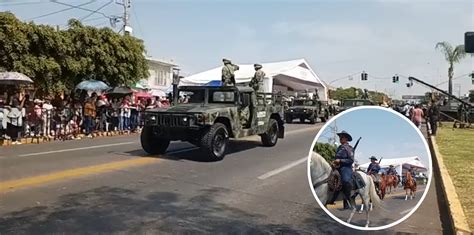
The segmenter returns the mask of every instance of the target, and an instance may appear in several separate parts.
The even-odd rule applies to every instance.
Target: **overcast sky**
[[[429,168],[429,158],[428,154],[429,150],[425,146],[423,140],[420,136],[418,131],[410,125],[406,118],[394,114],[388,111],[377,109],[359,109],[345,114],[335,119],[331,119],[329,124],[326,128],[321,130],[322,133],[317,141],[319,142],[328,143],[330,138],[333,138],[334,130],[335,125],[337,128],[337,132],[346,131],[354,138],[350,144],[354,147],[358,138],[363,137],[356,149],[355,158],[359,164],[370,162],[369,157],[376,156],[379,160],[382,156],[384,159],[409,157],[418,156],[423,164]],[[337,136],[337,142],[339,141]]]
[[[421,94],[427,91],[424,87],[417,85],[412,88],[406,88],[404,76],[415,76],[433,84],[437,84],[447,80],[447,65],[442,54],[434,49],[436,42],[447,41],[454,45],[463,44],[465,31],[474,31],[474,1],[468,0],[413,0],[383,1],[367,0],[363,1],[257,0],[224,1],[216,0],[132,0],[131,23],[134,29],[134,35],[144,40],[149,55],[154,57],[175,60],[188,75],[221,65],[222,57],[230,58],[236,63],[269,62],[305,58],[323,81],[329,82],[342,77],[348,78],[330,84],[337,87],[358,86],[363,88],[376,89],[393,95],[412,94]],[[68,7],[48,1],[18,1],[1,0],[0,11],[13,11],[21,20],[34,19],[38,23],[64,26],[70,17],[80,18],[89,15],[87,11],[76,9],[37,18],[42,15],[63,9]],[[474,58],[469,56],[455,67],[455,76],[471,73],[474,69]],[[466,75],[454,80],[454,93],[467,93],[468,89],[473,89],[470,78]],[[84,23],[101,27],[110,27],[107,19],[98,14],[94,14],[84,20]],[[123,8],[113,2],[99,10],[106,15],[121,14]],[[95,10],[109,2],[108,0],[97,0],[81,7]],[[361,83],[359,72],[365,70],[369,75],[369,81]],[[396,73],[400,74],[400,84],[391,84],[391,77]],[[69,1],[62,0],[70,4],[88,3],[88,0]],[[352,81],[347,77],[354,73]],[[447,89],[446,83],[441,88]]]

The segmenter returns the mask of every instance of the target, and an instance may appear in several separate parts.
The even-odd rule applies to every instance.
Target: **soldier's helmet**
[[[222,60],[224,64],[231,64],[231,61],[225,58]]]
[[[254,68],[257,69],[261,69],[262,67],[262,65],[258,64],[254,64]]]

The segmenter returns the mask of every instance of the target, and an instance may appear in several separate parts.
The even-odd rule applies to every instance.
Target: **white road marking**
[[[411,208],[406,210],[405,210],[401,212],[400,211],[400,215],[402,215],[408,213],[414,209],[415,208]]]
[[[42,152],[33,153],[18,155],[18,157],[22,157],[33,156],[50,154],[54,153],[58,153],[67,152],[84,150],[91,149],[101,148],[114,146],[123,145],[134,144],[138,142],[133,141],[135,142],[126,142],[110,144],[102,145],[91,146],[87,147],[75,148],[58,150]]]
[[[258,179],[263,180],[264,180],[278,174],[290,169],[300,164],[307,162],[308,158],[309,157],[305,157],[303,158],[298,160],[281,167],[274,170],[268,172],[258,177]]]

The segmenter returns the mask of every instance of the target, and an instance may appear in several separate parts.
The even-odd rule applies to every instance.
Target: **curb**
[[[451,225],[453,229],[454,234],[462,235],[467,234],[472,234],[461,204],[461,203],[455,190],[455,187],[446,167],[442,156],[439,151],[438,146],[434,137],[429,134],[429,141],[433,150],[432,155],[434,155],[433,162],[438,165],[438,167],[440,174],[442,190],[448,204],[449,217]],[[431,129],[427,122],[428,131]]]
[[[22,145],[26,145],[39,144],[57,142],[61,142],[61,140],[54,140],[50,138],[46,137],[32,138],[34,137],[28,137],[24,138],[21,138],[20,141]],[[95,133],[93,134],[93,138],[104,138],[116,136],[124,136],[138,134],[141,132],[122,133],[121,135],[118,131],[114,131],[112,132],[101,132]],[[2,139],[1,141],[0,139],[0,147],[8,147],[13,145],[11,140]],[[86,139],[87,137],[83,134],[79,134],[78,137],[82,138],[80,139],[75,139],[77,140]],[[65,140],[68,141],[75,141],[73,140]]]

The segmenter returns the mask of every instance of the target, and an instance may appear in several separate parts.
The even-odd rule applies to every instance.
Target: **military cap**
[[[223,60],[222,60],[224,64],[229,64],[232,62],[229,60],[224,58]]]
[[[262,68],[262,65],[260,64],[254,64],[254,68],[258,69]]]
[[[340,137],[345,137],[349,140],[347,141],[352,141],[352,136],[348,133],[346,131],[342,131],[342,132],[336,134]]]
[[[377,161],[378,159],[374,156],[372,156],[368,159]]]

